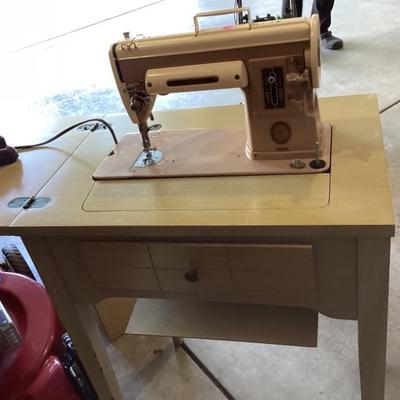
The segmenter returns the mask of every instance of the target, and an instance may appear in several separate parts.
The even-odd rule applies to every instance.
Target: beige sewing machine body
[[[111,46],[110,59],[118,89],[131,120],[138,124],[142,139],[142,143],[137,135],[128,135],[123,138],[113,153],[106,158],[94,175],[94,179],[176,176],[281,174],[325,172],[330,166],[331,126],[321,122],[318,104],[314,89],[319,86],[320,65],[319,58],[319,20],[316,14],[310,20],[303,18],[255,23],[215,29],[199,30],[198,17],[237,12],[239,9],[205,13],[195,16],[195,33],[190,33],[152,38],[126,39]],[[236,129],[161,131],[150,136],[147,120],[151,117],[157,94],[216,89],[241,88],[245,96],[245,127]]]

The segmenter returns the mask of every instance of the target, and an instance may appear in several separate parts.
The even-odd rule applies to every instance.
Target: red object
[[[41,285],[27,277],[12,273],[0,272],[0,299],[19,330],[23,340],[23,344],[15,350],[0,353],[0,398],[7,400],[52,400],[56,399],[69,400],[79,400],[80,396],[76,392],[72,382],[66,374],[60,358],[64,351],[61,337],[64,331],[59,321],[52,304],[46,291]]]

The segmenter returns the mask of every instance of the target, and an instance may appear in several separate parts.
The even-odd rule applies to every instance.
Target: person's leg
[[[331,12],[333,8],[334,4],[334,0],[314,0],[312,10],[312,14],[319,14],[320,19],[321,33],[322,34],[326,32],[330,26],[331,24]]]
[[[318,14],[320,18],[321,46],[327,49],[334,50],[339,49],[343,47],[343,41],[340,39],[332,35],[332,33],[328,30],[331,24],[331,12],[334,5],[334,0],[313,0],[312,14]]]
[[[303,0],[295,0],[296,7],[298,15],[296,16],[302,16],[303,4]]]

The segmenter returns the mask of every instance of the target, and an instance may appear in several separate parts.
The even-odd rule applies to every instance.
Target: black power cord
[[[110,132],[112,136],[114,143],[118,144],[117,138],[113,129],[109,123],[102,119],[94,118],[92,119],[85,120],[70,126],[49,139],[45,141],[38,143],[30,145],[25,145],[15,146],[15,149],[22,150],[45,145],[59,138],[67,133],[72,130],[86,123],[93,122],[97,122],[89,131],[94,131],[98,128],[98,123],[102,123]]]

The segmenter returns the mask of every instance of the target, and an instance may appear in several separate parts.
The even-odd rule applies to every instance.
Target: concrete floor
[[[31,2],[25,0],[15,5],[0,5],[4,22],[0,28],[2,62],[0,66],[0,104],[4,121],[0,131],[14,143],[24,139],[17,117],[24,113],[26,121],[45,121],[64,115],[99,115],[124,111],[115,90],[107,58],[107,48],[126,31],[151,35],[192,30],[192,15],[199,11],[230,7],[233,1],[202,0],[187,2],[175,0],[144,0],[132,2],[121,0],[108,4],[72,1],[56,7],[48,0],[32,8]],[[188,340],[189,345],[212,372],[237,400],[321,399],[360,399],[356,330],[356,323],[320,317],[318,349],[293,348],[229,342]],[[400,105],[393,105],[400,100],[400,55],[396,38],[400,16],[400,3],[396,0],[336,0],[332,30],[345,40],[345,48],[338,52],[322,51],[323,75],[319,96],[327,96],[373,92],[378,94],[381,110],[394,106],[382,113],[382,124],[398,227],[400,211]],[[175,352],[170,340],[163,338],[124,336],[109,349],[127,399],[149,400],[174,399],[221,399],[225,398],[181,349]],[[393,238],[390,285],[386,400],[398,400],[400,390],[400,239]],[[239,91],[166,96],[158,100],[157,109],[236,103],[242,99]],[[279,13],[279,1],[244,1],[254,9],[253,14]],[[217,24],[231,23],[227,17],[211,22]],[[0,243],[15,242],[16,238],[0,238]],[[309,0],[305,4],[305,10],[312,8]],[[24,5],[25,13],[19,14]],[[30,17],[35,10],[35,19]]]

